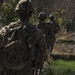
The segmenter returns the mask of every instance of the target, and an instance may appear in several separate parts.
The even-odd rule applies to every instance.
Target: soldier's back
[[[47,23],[38,23],[37,28],[39,28],[45,35],[47,33],[47,29],[48,29]]]
[[[7,26],[3,27],[0,32],[1,40],[0,39],[1,45],[0,45],[1,47],[0,48],[2,49],[0,52],[0,53],[2,53],[3,54],[1,60],[3,61],[1,61],[2,63],[1,64],[3,65],[3,69],[4,67],[6,68],[5,72],[6,70],[6,75],[15,75],[16,71],[17,73],[17,75],[24,75],[26,73],[28,74],[26,75],[31,74],[32,70],[32,65],[31,67],[34,51],[36,43],[38,43],[38,46],[40,41],[43,37],[43,36],[42,32],[33,26],[29,24],[24,26],[24,30],[22,30],[22,23],[18,21],[18,22],[11,23]],[[3,49],[3,52],[1,52],[2,51]],[[3,75],[5,74],[0,74]]]
[[[38,27],[43,33],[46,39],[46,44],[49,51],[49,49],[51,44],[50,43],[50,39],[52,38],[52,34],[50,26],[48,23],[40,23],[37,25],[37,29]]]

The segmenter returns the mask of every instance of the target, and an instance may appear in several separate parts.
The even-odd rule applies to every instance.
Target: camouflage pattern
[[[37,28],[39,28],[43,33],[46,39],[46,43],[48,50],[50,48],[50,44],[49,40],[51,39],[52,35],[51,30],[48,24],[43,22],[44,23],[39,22],[37,26]]]
[[[49,38],[50,40],[52,33],[51,35],[51,30],[48,24],[46,23],[45,22],[45,21],[47,17],[46,13],[44,12],[40,12],[38,16],[39,22],[38,21],[37,28],[38,28],[42,31],[46,39],[46,43],[48,50],[50,46],[50,45]]]
[[[42,32],[31,24],[30,25],[29,20],[31,16],[30,14],[32,13],[31,11],[32,10],[28,11],[30,10],[27,8],[28,12],[27,10],[28,13],[25,13],[25,18],[24,16],[23,18],[22,13],[24,14],[24,12],[22,12],[19,14],[19,12],[17,12],[19,16],[21,16],[20,20],[19,20],[15,22],[10,23],[8,26],[3,27],[0,31],[0,74],[3,75],[34,75],[33,70],[33,66],[34,66],[33,62],[36,58],[35,53],[36,51],[39,52],[40,56],[38,54],[39,59],[41,55],[42,58],[42,60],[41,58],[42,62],[43,62],[47,60],[47,53],[45,41],[45,38]],[[27,4],[27,0],[21,0],[24,1],[20,4],[22,5],[23,3]],[[30,5],[29,3],[31,3],[31,1],[29,0],[29,2],[28,5]],[[29,15],[28,18],[26,15]],[[31,12],[31,13],[29,13],[30,12]],[[40,49],[37,49],[38,48]]]
[[[48,23],[45,23],[46,18],[47,16],[45,12],[40,12],[38,15],[38,19],[39,21],[36,26],[36,27],[42,31],[44,36],[45,36],[46,40],[46,45],[48,50],[49,48],[49,44],[48,39],[50,39],[49,35],[50,33],[49,28],[47,24]],[[41,62],[41,61],[42,57],[39,62],[37,64],[37,68],[35,68],[40,70],[40,73],[42,73],[43,67],[43,63],[45,62]],[[36,69],[36,71],[37,71],[37,70]]]
[[[6,69],[14,72],[15,71],[17,71],[18,74],[16,75],[25,75],[25,73],[28,75],[29,75],[29,72],[31,75],[32,65],[31,67],[32,63],[32,62],[35,57],[34,58],[34,53],[36,49],[36,47],[37,45],[42,55],[42,59],[44,62],[47,58],[47,54],[46,50],[45,41],[44,37],[41,31],[37,29],[33,26],[29,24],[29,26],[28,24],[25,28],[24,27],[22,31],[21,27],[22,23],[20,22],[14,22],[16,23],[11,23],[11,24],[3,28],[0,33],[1,37],[2,41],[1,39],[1,44],[3,44],[2,47],[0,47],[1,48],[2,48],[1,54],[2,56],[1,60],[2,60],[1,62],[3,63],[1,63],[4,69],[5,66]],[[26,39],[27,41],[27,43],[24,42],[23,39],[23,38]],[[21,34],[22,35],[25,36],[22,38]],[[13,31],[14,28],[16,31]],[[24,72],[22,71],[23,69],[24,71]],[[11,75],[11,73],[9,74],[10,75]],[[14,73],[12,74],[13,75],[14,75]],[[7,73],[6,75],[8,75]],[[12,41],[14,42],[11,42]],[[29,52],[26,52],[27,51]]]
[[[59,25],[55,20],[55,19],[54,15],[50,15],[49,18],[50,19],[47,23],[51,25],[49,25],[51,29],[53,35],[55,36],[55,35],[60,29]]]
[[[56,38],[55,37],[56,33],[60,30],[59,24],[55,21],[55,19],[53,15],[50,15],[49,18],[50,20],[46,23],[48,24],[52,34],[51,36],[50,43],[51,47],[50,45],[50,54],[51,54],[53,49],[55,40]]]

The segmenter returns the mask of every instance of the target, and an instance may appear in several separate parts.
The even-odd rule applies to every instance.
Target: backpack
[[[25,35],[27,35],[24,31],[23,33],[23,29],[20,25],[20,27],[18,27],[10,29],[2,34],[3,39],[3,43],[4,45],[2,50],[1,51],[2,55],[3,53],[2,58],[2,63],[5,68],[13,70],[20,70],[24,68],[26,67],[24,66],[28,65],[26,64],[32,60],[30,59],[32,58],[28,58],[28,54],[30,57],[32,56],[28,53],[31,53],[29,49],[30,49],[29,46],[29,44],[27,40],[28,37]],[[26,36],[23,36],[24,35]]]

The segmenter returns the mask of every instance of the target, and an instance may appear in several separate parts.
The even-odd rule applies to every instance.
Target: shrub
[[[1,7],[0,8],[0,22],[4,24],[4,25],[8,24],[12,21],[14,21],[18,18],[16,17],[17,15],[15,12],[15,7],[17,2],[16,1],[12,1],[12,3],[3,3]]]
[[[50,62],[49,67],[49,68],[44,71],[45,73],[43,74],[48,75],[75,75],[75,61],[69,61],[59,60],[55,60],[53,61],[48,61]]]

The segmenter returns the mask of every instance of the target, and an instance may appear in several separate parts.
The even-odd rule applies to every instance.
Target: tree
[[[1,7],[0,8],[0,22],[4,24],[5,25],[6,25],[13,21],[17,20],[17,15],[15,11],[15,9],[17,2],[15,1],[13,1],[9,3],[3,3]]]

